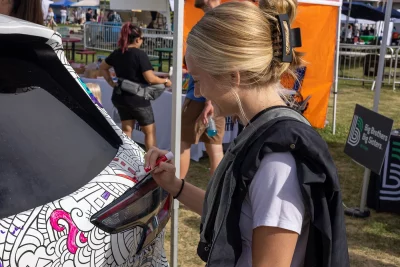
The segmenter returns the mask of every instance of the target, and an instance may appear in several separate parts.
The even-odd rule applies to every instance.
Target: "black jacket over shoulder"
[[[309,213],[311,220],[304,267],[345,267],[349,266],[348,250],[341,193],[336,169],[325,142],[300,114],[286,107],[275,107],[261,112],[256,118],[233,142],[216,171],[208,187],[204,204],[201,227],[201,237],[198,248],[199,257],[207,262],[207,266],[235,266],[242,252],[242,244],[239,223],[242,205],[252,179],[256,173],[263,158],[267,153],[282,152],[291,152],[296,161],[297,175],[301,188],[306,209]]]

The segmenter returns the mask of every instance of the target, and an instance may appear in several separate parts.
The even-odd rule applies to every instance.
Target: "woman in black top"
[[[119,48],[112,53],[102,63],[100,68],[104,77],[110,86],[114,88],[118,85],[113,82],[109,72],[109,68],[113,67],[118,78],[123,79],[142,84],[164,84],[169,87],[172,85],[169,79],[163,79],[158,77],[154,74],[152,66],[146,53],[140,49],[144,39],[141,29],[131,23],[126,23],[121,30],[121,36],[118,42]],[[145,100],[143,97],[131,94],[121,90],[120,94],[114,90],[112,98],[112,102],[117,109],[122,122],[122,131],[129,137],[131,137],[135,122],[137,120],[145,136],[145,145],[147,150],[151,147],[156,145],[156,136],[155,131],[154,116],[151,104],[149,100]]]

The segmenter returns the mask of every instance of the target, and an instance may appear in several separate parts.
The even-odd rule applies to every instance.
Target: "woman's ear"
[[[236,72],[232,72],[230,76],[231,76],[230,79],[231,77],[230,81],[231,79],[231,84],[235,86],[235,87],[239,87],[240,85],[240,75],[239,71],[234,71]]]

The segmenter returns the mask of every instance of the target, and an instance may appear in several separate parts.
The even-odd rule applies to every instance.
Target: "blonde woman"
[[[47,26],[53,29],[55,28],[53,27],[57,27],[57,25],[54,19],[54,13],[52,8],[49,8],[47,18]]]
[[[249,2],[228,2],[208,11],[188,35],[186,59],[188,69],[195,81],[195,94],[211,100],[216,115],[228,116],[237,115],[246,127],[231,145],[214,174],[206,191],[176,178],[174,164],[162,162],[153,174],[155,181],[176,199],[201,216],[200,237],[197,253],[211,267],[221,266],[290,267],[316,266],[321,267],[349,267],[349,260],[340,188],[336,169],[326,144],[301,114],[287,107],[279,92],[281,75],[293,72],[302,63],[301,56],[292,49],[301,45],[298,29],[290,30],[290,24],[295,16],[297,4],[295,0],[265,0],[259,2],[259,7]],[[145,156],[147,165],[154,167],[158,158],[167,152],[152,147]]]
[[[98,24],[99,23],[102,23],[106,21],[105,14],[104,16],[104,11],[102,10],[101,9],[100,14],[97,19]]]
[[[99,85],[100,84],[92,83],[88,83],[86,84],[89,89],[99,102],[101,105],[102,103],[102,96],[101,89]]]

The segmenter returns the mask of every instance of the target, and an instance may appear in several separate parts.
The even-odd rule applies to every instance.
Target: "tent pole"
[[[379,106],[380,95],[383,77],[385,64],[385,58],[387,47],[387,41],[389,33],[389,26],[391,15],[393,0],[388,0],[385,13],[384,30],[382,41],[380,48],[380,54],[378,66],[378,70],[376,78],[375,89],[375,94],[374,98],[373,111],[378,112]],[[371,171],[366,167],[364,172],[362,192],[360,204],[360,209],[350,209],[346,210],[346,214],[358,217],[368,217],[370,214],[369,210],[366,207],[368,188],[370,177]]]
[[[380,54],[377,74],[375,86],[375,91],[373,107],[373,111],[378,112],[379,108],[380,95],[381,91],[383,77],[384,73],[385,63],[385,57],[387,49],[387,42],[389,34],[389,23],[390,23],[393,0],[388,0],[386,4],[385,18],[384,25],[384,30],[382,39],[382,43],[380,49]],[[365,171],[363,188],[360,206],[360,212],[364,212],[366,205],[368,187],[370,176],[370,170],[366,169]]]
[[[173,86],[172,95],[172,114],[171,137],[171,147],[175,157],[176,177],[180,179],[180,153],[181,131],[181,120],[182,98],[182,74],[183,52],[183,34],[184,0],[174,0],[174,26],[173,59],[173,73],[172,82]],[[178,217],[179,203],[177,200],[173,200],[173,205],[171,225],[171,254],[170,259],[172,267],[178,267]]]
[[[338,79],[339,59],[340,45],[341,25],[341,15],[342,7],[340,4],[339,8],[338,13],[337,36],[336,52],[335,65],[335,75],[334,86],[334,90],[333,95],[334,93],[333,114],[333,125],[332,132],[334,136],[336,132],[336,123],[337,107],[337,103],[338,83]]]
[[[351,12],[352,4],[352,0],[349,0],[349,8],[346,20],[345,29],[345,34],[344,39],[346,44],[348,32],[348,28],[349,20]]]
[[[166,18],[167,22],[167,29],[170,33],[171,29],[171,13],[170,4],[169,0],[166,0],[167,4]]]

